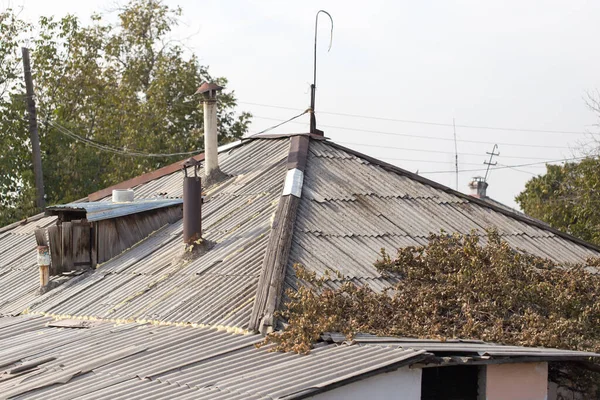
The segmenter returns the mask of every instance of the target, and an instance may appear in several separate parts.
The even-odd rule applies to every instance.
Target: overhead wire
[[[565,158],[563,159],[549,160],[532,163],[519,164],[515,165],[504,165],[494,168],[490,168],[490,170],[496,170],[510,168],[515,168],[524,167],[543,164],[547,164],[555,162],[563,162],[580,160],[588,157],[586,156],[579,157]],[[452,173],[455,173],[455,170],[442,170],[440,171],[424,171],[419,173],[426,174]],[[478,172],[487,170],[485,168],[481,169],[475,169],[461,170],[458,172]]]
[[[453,141],[455,140],[453,138],[449,138],[416,134],[383,131],[367,129],[355,128],[330,125],[323,124],[319,124],[320,127],[359,132],[380,134],[396,136],[409,137],[430,140]],[[538,144],[528,144],[512,143],[493,141],[481,141],[475,140],[457,139],[458,142],[467,143],[485,144],[490,145],[496,144],[506,146],[526,147],[537,148],[571,149],[569,147]],[[268,120],[279,121],[280,119],[276,118],[253,115],[253,118]],[[294,123],[300,123],[299,121]]]
[[[148,153],[136,151],[132,151],[124,148],[117,148],[107,144],[91,139],[82,136],[75,133],[58,123],[46,118],[45,122],[58,130],[62,134],[102,151],[110,152],[114,154],[137,157],[160,157],[183,156],[187,155],[198,154],[204,151],[203,149],[198,149],[186,152],[166,153]],[[307,113],[308,109],[306,111],[278,124],[246,137],[246,138],[258,135],[269,131],[285,124]]]
[[[407,123],[429,125],[437,126],[452,127],[454,124],[428,121],[399,119],[364,115],[346,113],[319,111],[318,114],[325,114],[359,118],[394,122]],[[512,127],[502,127],[484,126],[461,124],[457,124],[456,127],[462,128],[507,131],[545,133],[568,134],[578,134],[582,135],[591,133],[588,132],[578,131],[544,130],[540,129],[518,128]],[[239,104],[243,104],[290,110],[299,110],[299,108],[288,107],[251,102],[246,102],[238,101]]]
[[[120,155],[139,157],[164,157],[179,156],[197,154],[203,151],[203,149],[199,149],[187,152],[165,153],[149,153],[134,151],[122,148],[118,148],[90,139],[81,136],[73,132],[67,128],[53,121],[48,120],[47,123],[57,129],[62,134],[86,144],[99,150],[109,152]]]
[[[288,119],[268,128],[254,134],[252,134],[246,137],[247,138],[248,138],[262,134],[277,128],[287,123],[289,123],[300,117],[305,114],[309,113],[311,109],[307,109],[301,113],[294,116]]]
[[[386,149],[390,149],[412,151],[423,152],[427,153],[450,154],[454,155],[456,153],[449,151],[422,149],[410,148],[393,146],[381,145],[368,144],[364,143],[359,143],[340,141],[336,141],[336,143],[352,146],[359,146],[381,148]],[[548,157],[512,156],[503,156],[503,159],[509,158],[511,159],[542,160],[546,160]],[[459,155],[478,156],[483,156],[482,154],[476,153],[459,153]]]

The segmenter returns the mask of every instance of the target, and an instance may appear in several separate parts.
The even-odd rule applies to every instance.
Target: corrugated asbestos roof
[[[268,352],[268,348],[257,349],[254,345],[262,340],[262,335],[228,333],[218,329],[165,326],[134,323],[118,325],[105,322],[90,324],[88,328],[50,327],[51,318],[38,316],[21,316],[0,319],[0,379],[0,393],[6,397],[20,399],[149,399],[153,398],[196,399],[270,399],[302,397],[322,390],[332,385],[350,381],[362,375],[427,361],[431,356],[475,354],[479,356],[520,358],[529,356],[574,359],[591,356],[587,353],[493,345],[489,343],[422,341],[412,339],[379,338],[359,335],[352,344],[323,343],[307,355]],[[62,321],[63,326],[79,326],[81,321]],[[334,335],[330,338],[341,342],[344,338]]]
[[[271,352],[267,349],[257,349],[254,345],[262,340],[262,335],[229,333],[215,329],[148,325],[133,323],[119,325],[103,322],[87,328],[58,328],[45,326],[52,318],[35,316],[0,319],[0,372],[0,391],[3,397],[22,399],[145,399],[162,398],[185,399],[274,399],[319,390],[333,384],[383,368],[400,367],[423,359],[424,350],[401,349],[390,345],[373,348],[346,345],[324,344],[305,356]]]
[[[213,246],[206,254],[188,264],[180,262],[183,249],[181,221],[163,228],[142,242],[93,271],[74,278],[43,296],[35,295],[39,282],[33,231],[38,226],[45,227],[54,223],[55,217],[43,218],[0,234],[0,314],[5,315],[17,314],[28,308],[33,312],[125,320],[143,320],[235,326],[242,328],[247,326],[273,214],[277,206],[285,176],[285,163],[289,149],[289,137],[279,140],[255,141],[220,153],[220,166],[231,178],[208,191],[203,208],[203,223],[204,237]],[[179,171],[134,188],[136,199],[153,198],[160,195],[175,199],[182,196],[183,173]],[[98,210],[101,202],[96,202],[92,210]]]
[[[286,170],[285,162],[289,149],[289,137],[249,141],[221,152],[219,156],[222,169],[232,177],[209,193],[203,209],[205,237],[216,245],[199,259],[186,266],[177,261],[181,255],[181,222],[167,226],[144,241],[91,273],[75,278],[42,297],[36,295],[38,280],[33,232],[36,226],[46,227],[54,222],[54,217],[43,218],[0,233],[0,315],[14,315],[29,307],[32,312],[125,320],[132,319],[246,327],[258,281],[272,218],[280,197]],[[432,185],[417,181],[407,173],[390,171],[363,157],[322,140],[311,140],[300,203],[288,262],[287,287],[296,287],[292,266],[296,261],[319,273],[335,268],[354,282],[380,290],[395,281],[382,278],[372,265],[382,247],[392,251],[398,247],[426,244],[429,233],[441,231],[468,233],[473,229],[497,228],[504,240],[516,248],[561,262],[583,262],[586,257],[599,255],[596,251],[544,229]],[[181,202],[183,173],[179,170],[134,187],[136,199],[153,199],[131,205],[135,208]],[[115,213],[107,197],[104,201],[73,204],[93,214]],[[170,199],[156,200],[159,195]],[[118,205],[118,210],[129,206]]]
[[[30,306],[30,311],[54,315],[71,316],[83,316],[116,320],[130,320],[246,327],[255,295],[272,216],[278,203],[285,175],[285,163],[289,146],[289,139],[264,142],[257,141],[235,148],[220,156],[220,168],[232,178],[209,190],[203,206],[203,237],[210,245],[211,249],[192,262],[181,262],[184,250],[181,221],[165,227],[126,252],[100,266],[94,271],[73,279],[48,293]],[[136,198],[144,198],[165,192],[168,197],[182,196],[183,172],[177,172],[136,188]]]
[[[37,259],[36,244],[34,233],[36,227],[46,227],[54,223],[56,217],[45,217],[16,227],[0,234],[0,315],[16,315],[22,312],[30,302],[39,297],[36,292],[39,287],[39,270],[37,266]]]
[[[105,201],[89,202],[83,202],[71,203],[60,205],[56,205],[46,208],[46,213],[51,213],[55,215],[61,212],[78,212],[85,213],[85,218],[90,222],[116,218],[162,208],[175,206],[183,204],[183,199],[145,199],[137,200],[133,202],[127,203],[114,203]]]
[[[81,321],[61,321],[62,325],[75,328],[47,326],[52,323],[52,318],[37,316],[21,316],[0,319],[0,391],[3,397],[22,399],[150,399],[154,398],[199,399],[270,399],[303,397],[325,389],[329,386],[351,381],[358,377],[420,362],[425,363],[438,356],[475,355],[480,359],[511,358],[516,361],[521,357],[580,359],[594,354],[588,353],[494,345],[481,342],[440,341],[374,337],[359,334],[351,344],[343,343],[343,336],[332,334],[328,339],[340,343],[321,343],[309,355],[269,352],[269,347],[258,349],[254,345],[263,340],[259,334],[236,334],[216,329],[167,326],[133,323],[118,325],[105,322],[90,323],[88,328],[79,328]]]
[[[232,334],[207,327],[247,328],[256,293],[273,217],[281,197],[290,146],[289,137],[273,137],[250,141],[219,153],[220,167],[230,178],[208,191],[203,210],[203,230],[209,248],[194,261],[184,261],[181,221],[166,226],[97,269],[71,279],[42,296],[36,293],[39,281],[33,230],[53,224],[56,217],[41,218],[0,232],[0,315],[8,316],[0,319],[0,366],[14,373],[0,376],[0,393],[24,394],[27,398],[181,398],[242,399],[304,396],[322,388],[385,368],[422,360],[422,353],[468,354],[480,357],[582,357],[582,353],[500,346],[474,341],[422,341],[411,339],[358,337],[355,345],[322,344],[307,357],[256,350],[253,345],[261,336]],[[591,247],[536,223],[465,197],[399,170],[392,170],[351,151],[315,138],[310,143],[301,199],[298,206],[286,277],[287,288],[296,286],[292,265],[297,262],[320,274],[329,269],[337,269],[353,282],[380,290],[395,280],[381,277],[373,266],[382,247],[392,251],[398,247],[426,244],[429,233],[441,231],[466,233],[493,227],[515,248],[563,263],[578,262],[600,254]],[[136,199],[181,198],[183,172],[170,172],[134,187]],[[33,314],[79,318],[88,322],[89,328],[77,328],[81,323],[62,322],[72,328],[44,326],[51,318],[29,315],[12,318],[26,309]],[[108,199],[86,206],[91,213],[108,210]],[[128,323],[116,326],[108,322],[91,323],[95,318]],[[40,367],[22,367],[35,362],[44,361]],[[341,342],[340,336],[330,335],[328,341]],[[169,324],[161,327],[144,322]],[[192,324],[195,328],[173,326]],[[340,282],[330,281],[332,288]]]
[[[310,145],[301,201],[298,210],[286,281],[289,288],[295,286],[295,277],[292,267],[294,263],[299,263],[320,274],[329,269],[335,269],[359,284],[367,283],[379,290],[390,283],[379,274],[373,266],[373,262],[379,257],[381,247],[392,253],[398,248],[413,245],[425,245],[430,233],[437,233],[441,230],[466,234],[475,229],[484,234],[487,228],[495,227],[503,239],[515,248],[562,263],[584,262],[587,257],[600,256],[598,252],[562,237],[552,232],[517,219],[469,199],[418,181],[405,174],[388,170],[357,155],[326,142],[312,140]]]

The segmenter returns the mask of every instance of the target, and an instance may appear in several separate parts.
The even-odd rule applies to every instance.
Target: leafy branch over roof
[[[299,265],[294,266],[301,284],[297,291],[289,291],[285,309],[279,315],[289,323],[282,332],[275,332],[267,336],[266,342],[275,342],[277,350],[307,353],[323,332],[341,332],[350,337],[359,332],[372,334],[426,338],[471,338],[507,344],[597,351],[600,347],[600,304],[595,300],[600,288],[600,277],[591,273],[584,265],[561,266],[552,261],[522,253],[513,249],[494,231],[482,237],[473,232],[467,235],[458,234],[448,235],[444,233],[431,235],[427,246],[401,248],[393,258],[383,248],[375,266],[383,275],[393,275],[400,278],[397,284],[379,293],[366,286],[361,287],[332,275],[319,277]],[[325,288],[324,283],[332,278],[340,284],[336,289]],[[598,266],[598,259],[590,259],[587,266]]]

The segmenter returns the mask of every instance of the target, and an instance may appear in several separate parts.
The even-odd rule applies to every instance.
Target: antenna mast
[[[311,85],[311,103],[310,108],[311,112],[310,121],[310,134],[322,134],[322,132],[318,131],[316,127],[315,106],[316,78],[317,78],[317,46],[318,26],[318,22],[319,14],[322,13],[326,14],[329,18],[331,22],[331,26],[330,41],[328,51],[329,52],[331,48],[333,35],[333,20],[331,16],[327,11],[323,10],[319,10],[316,15],[315,22],[315,26],[314,33],[315,31],[314,47],[313,70],[313,82]]]
[[[458,159],[457,140],[455,123],[455,119],[453,117],[453,129],[454,135],[455,155],[455,162],[456,182],[456,189],[458,192],[459,180],[459,176]]]

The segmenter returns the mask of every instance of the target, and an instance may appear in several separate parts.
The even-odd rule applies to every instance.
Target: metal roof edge
[[[30,222],[33,222],[39,220],[45,216],[45,212],[41,212],[32,216],[15,222],[0,228],[0,234],[26,224]]]
[[[89,201],[97,201],[111,194],[113,189],[128,189],[151,181],[173,173],[181,169],[181,164],[184,160],[183,159],[166,166],[119,183],[105,188],[90,194],[88,196]],[[239,140],[234,142],[219,146],[218,151],[219,153],[233,149],[244,144],[243,140]],[[204,161],[204,152],[191,157],[198,161]]]
[[[433,356],[433,355],[424,351],[415,351],[415,353],[404,359],[393,362],[388,365],[353,375],[325,385],[303,389],[297,392],[280,397],[281,400],[296,400],[309,398],[317,394],[332,390],[373,376],[397,370],[403,367],[419,363]]]
[[[327,139],[326,143],[356,156],[362,158],[391,172],[397,173],[450,194],[454,195],[484,207],[486,207],[505,215],[525,223],[553,233],[563,238],[571,241],[593,250],[600,252],[600,247],[540,222],[521,215],[485,201],[452,189],[439,183],[373,157],[341,145]]]

